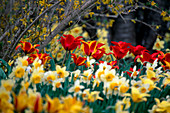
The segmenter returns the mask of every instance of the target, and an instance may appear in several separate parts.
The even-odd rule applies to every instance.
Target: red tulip
[[[143,50],[147,51],[149,51],[145,49],[147,48],[140,45],[138,45],[135,47],[131,45],[130,46],[130,52],[134,54],[135,56],[140,55],[141,55]]]
[[[46,60],[53,59],[48,55],[50,54],[44,53],[45,54],[41,53],[39,54],[31,54],[28,60],[29,63],[32,63],[37,57],[43,62],[40,64],[44,64],[48,61]]]
[[[77,56],[75,54],[71,54],[75,64],[78,66],[85,65],[85,60],[86,62],[87,58],[80,57],[80,55],[77,59]]]
[[[37,44],[36,44],[33,46],[30,42],[26,42],[20,41],[21,45],[20,43],[15,49],[17,50],[20,46],[21,48],[26,54],[33,53],[35,51],[39,52],[39,50],[34,47],[37,47],[41,45]]]
[[[103,55],[105,52],[103,47],[102,49],[98,49],[92,56],[95,60],[99,60]]]
[[[82,44],[80,43],[81,39],[79,39],[83,37],[81,36],[76,37],[76,38],[69,34],[70,35],[62,35],[65,36],[60,38],[62,39],[59,40],[64,48],[64,49],[69,51],[72,50],[76,49],[78,45],[79,46]],[[64,39],[64,37],[65,37],[65,38]]]
[[[131,45],[131,43],[128,43],[120,41],[119,42],[111,41],[111,43],[115,45],[116,46],[117,46],[122,49],[126,49],[127,47]]]
[[[113,52],[112,54],[114,55],[116,59],[122,59],[125,55],[126,57],[126,55],[129,50],[129,48],[125,48],[123,49],[117,46],[112,46],[111,49]],[[110,52],[109,54],[111,54]]]
[[[139,59],[143,62],[148,62],[153,63],[157,58],[158,53],[149,54],[148,52],[144,51],[142,51],[142,58],[141,55],[136,56],[135,60],[135,62],[137,58],[141,58]]]
[[[88,56],[90,56],[94,54],[94,52],[98,51],[96,50],[98,49],[105,44],[100,43],[96,44],[98,43],[95,41],[90,41],[88,42],[82,41],[83,45],[84,45],[83,48],[84,53]]]

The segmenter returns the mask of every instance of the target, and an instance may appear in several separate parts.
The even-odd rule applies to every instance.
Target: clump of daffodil
[[[164,41],[162,41],[158,38],[157,37],[155,44],[154,42],[153,50],[160,50],[164,48]]]
[[[131,97],[133,102],[138,103],[143,101],[147,101],[147,98],[145,97],[151,96],[149,94],[145,93],[140,93],[140,92],[137,88],[133,87],[131,89],[131,94],[128,93],[124,95],[126,96],[130,96]]]
[[[170,100],[165,101],[167,100],[163,100],[161,103],[160,101],[157,97],[156,99],[155,97],[156,105],[153,106],[151,111],[150,109],[149,112],[150,113],[169,113],[170,111]]]
[[[104,28],[100,29],[97,29],[97,36],[100,38],[104,38],[105,37],[106,38],[108,34],[108,31]]]
[[[116,102],[115,109],[116,113],[129,113],[128,110],[129,109],[131,105],[130,98],[128,98],[124,97],[123,100],[119,100]]]
[[[28,60],[27,62],[28,56],[23,56],[25,57],[18,57],[16,60],[15,64],[17,65],[28,66]]]
[[[22,78],[26,76],[27,76],[28,73],[25,71],[27,67],[25,66],[23,66],[19,64],[17,66],[12,69],[12,73],[8,76],[11,78],[15,77],[16,78]]]
[[[70,30],[72,36],[73,35],[75,37],[80,36],[80,35],[83,31],[81,26],[76,25],[73,27],[74,28]]]
[[[93,102],[99,99],[99,100],[103,100],[103,98],[99,96],[99,93],[101,92],[97,91],[91,91],[91,92],[88,90],[84,91],[86,92],[84,96],[83,95],[83,100],[87,100],[89,102]]]
[[[15,84],[15,80],[11,79],[6,79],[8,80],[1,80],[1,86],[3,86],[7,91],[11,91],[13,87]]]
[[[87,113],[92,113],[92,112],[89,107],[83,107],[83,103],[75,98],[71,97],[73,96],[68,95],[68,96],[64,98],[63,97],[61,101],[63,104],[62,103],[63,106],[61,110],[58,112],[64,113],[62,112],[71,113],[84,113],[82,112]]]
[[[14,107],[11,103],[10,103],[12,99],[10,95],[10,92],[6,91],[7,90],[3,87],[1,87],[0,90],[0,111],[4,113],[13,113]]]

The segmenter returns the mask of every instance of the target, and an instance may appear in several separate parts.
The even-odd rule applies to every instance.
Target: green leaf
[[[0,60],[1,62],[2,60],[2,65],[4,65],[7,69],[7,77],[11,72],[12,71],[11,67],[5,60],[1,59]]]
[[[0,66],[0,79],[5,79],[6,77],[6,75],[2,68]]]
[[[69,56],[67,61],[66,64],[66,70],[68,71],[70,68],[71,54],[71,52],[69,52]]]
[[[54,58],[53,58],[51,53],[50,52],[50,56],[52,59],[50,61],[50,65],[51,65],[50,69],[53,71],[55,71],[56,70]]]

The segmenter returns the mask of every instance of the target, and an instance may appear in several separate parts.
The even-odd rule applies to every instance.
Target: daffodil
[[[61,60],[63,58],[64,54],[62,52],[58,52],[56,56],[57,61]]]
[[[34,70],[30,79],[33,84],[37,84],[42,82],[44,73],[40,71],[37,69],[38,70]]]
[[[28,73],[25,72],[26,68],[26,66],[18,65],[12,69],[12,73],[8,76],[11,78],[13,77],[20,78],[25,77]]]
[[[9,79],[5,80],[1,80],[1,84],[7,91],[11,91],[15,83],[16,82],[12,79]]]
[[[108,31],[104,28],[100,29],[97,29],[97,36],[100,38],[104,38],[105,37],[106,38],[108,34]]]
[[[95,63],[95,59],[91,59],[91,61],[89,56],[87,56],[87,63],[86,61],[87,66],[93,68],[93,65],[91,65]]]
[[[157,37],[155,44],[154,42],[153,50],[160,50],[164,48],[164,41],[162,41],[158,38]]]
[[[16,96],[14,92],[13,94],[14,102],[14,106],[16,110],[16,111],[21,112],[27,108],[28,96],[26,92],[27,91],[21,90],[19,94],[19,95]]]
[[[170,84],[170,72],[166,72],[168,73],[165,73],[165,77],[166,76],[163,80],[163,84],[161,84],[165,87]]]
[[[110,70],[111,68],[111,66],[107,64],[106,60],[104,63],[100,63],[99,65],[99,69],[106,70]]]
[[[56,98],[51,99],[46,93],[46,98],[47,98],[45,106],[45,111],[49,113],[55,113],[59,111],[63,108],[63,105],[61,104],[59,99],[55,97]]]
[[[41,66],[42,62],[38,57],[34,60],[33,65],[35,69],[36,69]]]
[[[118,100],[116,103],[115,107],[116,113],[130,113],[128,111],[128,107],[129,109],[131,105],[130,98],[128,98],[124,97],[123,100]]]
[[[64,113],[74,113],[87,112],[87,113],[91,111],[90,110],[88,107],[83,107],[83,103],[80,101],[75,99],[77,98],[74,98],[69,95],[70,96],[68,96],[64,98],[62,98],[63,108],[63,109],[58,112],[62,113],[66,112]]]
[[[100,97],[99,94],[101,92],[97,91],[93,91],[91,92],[87,90],[86,91],[86,95],[83,99],[83,100],[87,100],[89,102],[93,102],[99,99],[99,100],[103,100],[104,99]]]
[[[79,96],[82,92],[81,90],[85,88],[84,87],[83,85],[80,85],[80,81],[78,80],[76,80],[74,84],[75,85],[71,87],[68,91],[68,92],[72,93],[73,91],[74,95],[75,97],[78,93]]]
[[[104,72],[106,73],[104,75],[103,73],[101,77],[102,81],[107,82],[111,82],[117,75],[116,74],[116,70],[114,69],[112,69]]]
[[[55,80],[52,82],[53,89],[52,87],[53,92],[54,90],[55,92],[57,88],[62,88],[62,82],[64,82],[64,79],[63,78],[59,78]]]
[[[28,98],[27,105],[29,109],[33,112],[37,113],[42,112],[43,108],[43,101],[40,93],[36,92],[33,92],[30,88],[28,91]]]
[[[61,69],[61,66],[57,65],[56,68],[56,73],[58,74],[57,77],[60,78],[64,78],[68,76],[69,74],[70,73],[66,71],[66,67],[62,67]]]
[[[131,80],[131,83],[132,87],[138,88],[142,85],[142,81],[140,79],[139,81]]]
[[[82,75],[81,77],[81,81],[85,83],[87,83],[87,85],[89,85],[91,80],[93,76],[92,73],[93,73],[92,69],[87,69],[89,70],[85,70]]]
[[[134,101],[132,102],[138,103],[143,101],[147,101],[147,98],[145,97],[151,96],[149,94],[145,93],[140,93],[140,92],[137,88],[133,87],[131,89],[131,94],[125,94],[125,96],[131,96],[132,100]]]
[[[103,92],[106,96],[108,99],[110,95],[111,96],[113,93],[114,95],[118,94],[119,90],[118,87],[119,89],[119,80],[117,76],[116,78],[115,78],[110,82],[105,82],[104,84],[104,88]]]
[[[159,90],[161,89],[158,87],[156,87],[156,83],[153,83],[155,82],[148,78],[141,78],[143,84],[149,84],[149,86],[148,90],[150,91],[154,89],[155,88]]]
[[[138,88],[141,93],[148,93],[149,91],[149,89],[150,85],[148,84],[143,84]]]
[[[75,25],[73,29],[70,30],[71,34],[75,37],[80,36],[80,35],[83,31],[81,26]]]
[[[78,79],[79,77],[80,79],[80,74],[81,72],[78,68],[78,70],[71,72],[70,82],[71,82],[72,77],[74,81]],[[73,78],[73,76],[74,76],[74,77]]]
[[[15,64],[17,65],[28,66],[28,60],[27,62],[28,56],[23,56],[25,57],[18,57],[16,60]]]
[[[156,105],[153,106],[151,111],[150,109],[149,112],[150,113],[165,113],[163,112],[168,113],[170,112],[170,101],[166,100],[168,101],[163,100],[161,103],[160,101],[157,97],[156,99],[155,97]]]
[[[101,77],[104,76],[105,72],[105,70],[99,68],[95,73],[95,78],[98,80],[102,81]]]
[[[54,71],[48,71],[44,73],[44,77],[43,77],[45,81],[46,82],[51,84],[53,81],[57,79],[57,73]]]

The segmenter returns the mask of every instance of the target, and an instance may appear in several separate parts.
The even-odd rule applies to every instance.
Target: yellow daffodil
[[[64,79],[63,78],[59,78],[59,79],[54,80],[52,84],[53,85],[53,89],[51,90],[56,91],[56,88],[62,88],[62,86],[61,82],[64,82]]]
[[[148,111],[151,113],[169,113],[170,111],[170,101],[166,100],[168,101],[163,100],[161,103],[160,101],[157,97],[156,99],[155,97],[156,105],[155,105],[151,108],[153,109]]]
[[[89,102],[93,102],[99,99],[99,100],[103,100],[104,99],[100,97],[99,94],[101,92],[95,91],[89,92],[89,90],[86,90],[86,95],[83,99],[88,101]]]
[[[28,96],[26,92],[21,90],[18,96],[15,95],[15,93],[13,93],[14,102],[14,106],[16,110],[16,111],[21,112],[25,109],[27,108],[27,106]]]
[[[71,93],[73,92],[74,94],[75,97],[77,94],[81,94],[82,93],[81,89],[84,89],[84,86],[82,85],[80,85],[80,81],[78,80],[76,80],[74,84],[74,86],[70,87],[71,88],[67,91]]]
[[[70,30],[72,36],[73,35],[74,37],[81,36],[79,35],[83,32],[82,27],[81,27],[77,25],[75,25],[73,29]]]
[[[40,93],[36,92],[31,91],[33,90],[28,90],[28,95],[29,95],[27,103],[28,108],[33,112],[38,113],[42,111],[43,109],[43,101]]]
[[[143,101],[147,101],[147,98],[144,98],[151,95],[144,93],[140,93],[140,92],[137,88],[133,87],[131,89],[131,94],[125,94],[125,96],[131,96],[131,97],[133,101],[133,102],[138,103]]]
[[[90,112],[90,109],[88,107],[84,107],[83,109],[83,103],[80,101],[76,100],[76,98],[74,98],[69,95],[70,96],[68,96],[64,98],[62,98],[63,105],[63,109],[59,111],[62,113],[75,113],[86,112],[86,113]]]
[[[25,72],[26,68],[26,66],[18,65],[17,66],[13,68],[12,72],[9,76],[10,78],[14,77],[19,78],[21,78],[27,75],[28,73]]]
[[[57,79],[57,73],[54,71],[48,71],[44,73],[44,78],[45,82],[50,83],[50,84],[55,80]]]
[[[24,66],[28,66],[28,60],[27,62],[28,56],[23,56],[25,57],[18,57],[16,60],[15,64],[21,65]]]
[[[42,80],[44,73],[43,72],[39,72],[39,70],[34,70],[30,79],[32,80],[30,81],[34,84],[37,84],[42,82]]]
[[[55,113],[61,110],[63,106],[60,102],[61,101],[57,98],[56,97],[52,99],[46,94],[46,98],[47,98],[45,106],[45,111],[47,111],[49,113]]]
[[[97,36],[100,38],[104,38],[105,37],[106,38],[108,34],[108,31],[104,28],[100,29],[97,29]]]
[[[85,70],[82,75],[81,77],[81,81],[85,83],[90,84],[90,80],[91,80],[93,75],[92,74],[93,71],[90,69],[86,70]]]
[[[56,68],[56,73],[59,75],[56,77],[60,78],[64,78],[68,76],[69,74],[70,73],[66,71],[66,67],[62,67],[61,69],[61,66],[57,65]]]
[[[6,80],[1,80],[1,84],[7,91],[11,91],[13,86],[14,86],[15,82],[13,79],[8,79]]]
[[[80,75],[81,71],[80,70],[76,70],[76,71],[71,72],[70,83],[71,81],[72,77],[74,81],[78,79],[76,78],[80,78]],[[74,76],[74,77],[73,78],[73,76]]]
[[[128,98],[124,97],[122,101],[120,100],[117,101],[115,107],[116,113],[128,113],[128,111],[127,111],[131,104],[130,99],[131,98]]]
[[[110,82],[115,78],[116,74],[116,73],[115,69],[113,69],[105,71],[105,74],[101,76],[102,80],[102,81],[106,82]]]
[[[154,42],[153,50],[160,50],[164,48],[164,41],[162,41],[158,38],[157,37],[155,44]]]

